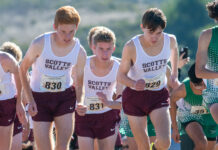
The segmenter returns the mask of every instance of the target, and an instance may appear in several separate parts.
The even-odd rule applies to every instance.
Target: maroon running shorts
[[[123,109],[125,114],[133,116],[145,116],[149,115],[149,113],[155,109],[157,109],[163,107],[169,106],[169,94],[167,89],[165,88],[164,88],[159,91],[149,91],[151,90],[137,91],[132,89],[128,87],[126,87],[123,92],[122,97],[122,103]]]
[[[8,126],[12,124],[14,122],[16,114],[16,98],[10,98],[12,99],[5,100],[1,100],[0,103],[0,126]]]
[[[53,118],[59,116],[69,113],[73,113],[75,109],[76,99],[75,87],[71,87],[61,92],[32,92],[33,94],[34,99],[36,103],[38,111],[38,113],[34,116],[31,118],[35,121],[40,121],[51,122],[55,119]]]
[[[87,114],[84,116],[80,116],[76,113],[76,121],[75,131],[77,135],[77,136],[95,138],[99,139],[103,139],[113,135],[115,134],[115,127],[119,124],[120,120],[119,110],[110,110],[110,111],[100,114]]]

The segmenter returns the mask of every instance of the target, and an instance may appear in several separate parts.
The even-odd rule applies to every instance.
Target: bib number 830
[[[49,89],[52,90],[56,90],[57,88],[57,90],[61,89],[62,85],[62,83],[60,82],[46,82],[45,84],[45,88],[49,90]]]

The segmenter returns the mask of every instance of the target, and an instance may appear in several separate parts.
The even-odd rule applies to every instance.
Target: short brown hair
[[[54,22],[55,27],[58,27],[59,24],[73,24],[78,25],[80,22],[80,16],[78,12],[74,7],[70,6],[62,6],[64,7],[60,7],[56,12]]]
[[[89,46],[92,44],[93,38],[94,33],[95,35],[96,30],[103,28],[103,26],[96,26],[94,27],[89,30],[89,32],[87,38]]]
[[[167,21],[166,17],[162,11],[163,10],[161,10],[157,8],[151,8],[147,10],[146,10],[142,18],[142,24],[145,29],[145,27],[147,28],[151,30],[152,31],[154,31],[160,26],[163,30],[166,26]]]
[[[207,11],[208,9],[208,14],[210,18],[215,19],[217,20],[218,18],[218,1],[216,0],[215,1],[207,3],[206,5]]]
[[[21,61],[22,57],[22,52],[19,46],[12,42],[4,42],[1,47],[0,50],[4,52],[8,53],[15,57],[15,58],[19,63]]]
[[[116,42],[116,38],[115,35],[113,31],[106,27],[101,27],[103,28],[98,28],[100,29],[96,30],[93,36],[93,41],[94,45],[97,45],[98,42],[113,42],[114,46]]]

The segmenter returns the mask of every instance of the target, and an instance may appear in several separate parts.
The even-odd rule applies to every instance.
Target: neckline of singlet
[[[47,41],[47,45],[49,50],[47,50],[51,53],[52,57],[60,58],[64,58],[69,57],[70,54],[71,56],[72,52],[73,54],[78,44],[78,40],[79,39],[75,38],[74,37],[75,43],[73,47],[70,52],[69,52],[64,56],[59,56],[55,55],[52,49],[51,43],[52,45],[51,40],[51,34],[54,32],[50,32],[50,33],[45,34],[45,41]]]
[[[167,43],[166,39],[166,35],[163,31],[164,39],[164,43],[162,48],[160,52],[161,53],[156,54],[158,55],[152,56],[148,55],[143,48],[141,44],[140,39],[139,40],[140,35],[137,35],[136,39],[140,50],[143,51],[141,52],[147,56],[145,57],[150,57],[155,58],[163,55],[161,54],[164,53],[164,50],[166,46],[166,41]]]
[[[109,76],[110,74],[114,72],[115,65],[115,61],[113,58],[113,65],[111,69],[108,74],[107,74],[104,76],[98,76],[94,73],[93,72],[91,68],[91,63],[90,63],[92,58],[95,56],[90,56],[88,59],[87,64],[89,71],[90,69],[91,74],[98,78],[105,78]]]

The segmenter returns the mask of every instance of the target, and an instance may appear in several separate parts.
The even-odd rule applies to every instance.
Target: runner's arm
[[[178,77],[178,59],[179,61],[178,57],[179,59],[178,50],[178,46],[176,38],[174,35],[171,35],[170,38],[170,42],[171,54],[170,59],[172,71],[171,74],[171,78],[173,83],[172,83],[173,85],[175,80],[176,81]]]
[[[172,128],[177,129],[178,129],[176,119],[176,112],[177,108],[176,101],[180,100],[182,98],[186,97],[186,91],[185,86],[186,85],[182,84],[180,86],[171,93],[170,100],[170,114],[172,122]]]
[[[133,62],[133,58],[131,57],[136,56],[136,53],[134,45],[132,41],[131,41],[127,43],[124,47],[122,54],[122,58],[119,69],[117,77],[118,82],[128,87],[134,87],[136,83],[137,82],[133,80],[128,77],[127,74],[128,73]]]
[[[83,48],[81,46],[80,51],[78,55],[77,62],[74,69],[75,73],[76,82],[75,85],[76,92],[77,104],[83,104],[84,102],[84,90],[83,81],[84,73],[84,69],[86,62],[86,56],[87,58],[86,52]]]
[[[7,72],[9,72],[14,75],[14,77],[16,88],[17,93],[15,94],[17,94],[16,109],[16,113],[19,119],[19,121],[23,124],[24,124],[28,121],[26,121],[26,117],[25,113],[24,108],[21,97],[21,91],[22,87],[19,74],[19,65],[17,61],[16,61],[14,57],[12,57],[8,56],[5,60],[4,58],[4,68],[7,68]]]
[[[211,79],[218,78],[218,72],[214,72],[209,70],[205,68],[208,58],[208,49],[209,45],[212,35],[212,31],[210,28],[209,30],[203,31],[200,36],[199,39],[198,44],[198,48],[196,56],[196,67],[195,69],[196,75],[198,78]]]
[[[17,103],[21,104],[21,89],[22,87],[19,74],[19,65],[17,61],[12,57],[8,56],[10,55],[5,55],[5,58],[3,60],[3,64],[2,62],[3,66],[2,64],[4,71],[5,69],[7,73],[8,72],[14,75],[15,85],[16,83],[17,97]]]
[[[28,71],[31,66],[36,60],[40,55],[43,49],[44,45],[44,39],[42,35],[34,40],[33,41],[30,45],[29,49],[28,49],[24,58],[21,63],[20,68],[20,77],[24,92],[28,102],[30,102],[34,100],[30,86],[29,81],[29,76]]]
[[[118,99],[114,100],[108,100],[106,96],[103,92],[97,92],[96,94],[101,102],[106,106],[113,109],[121,109],[121,94]]]

